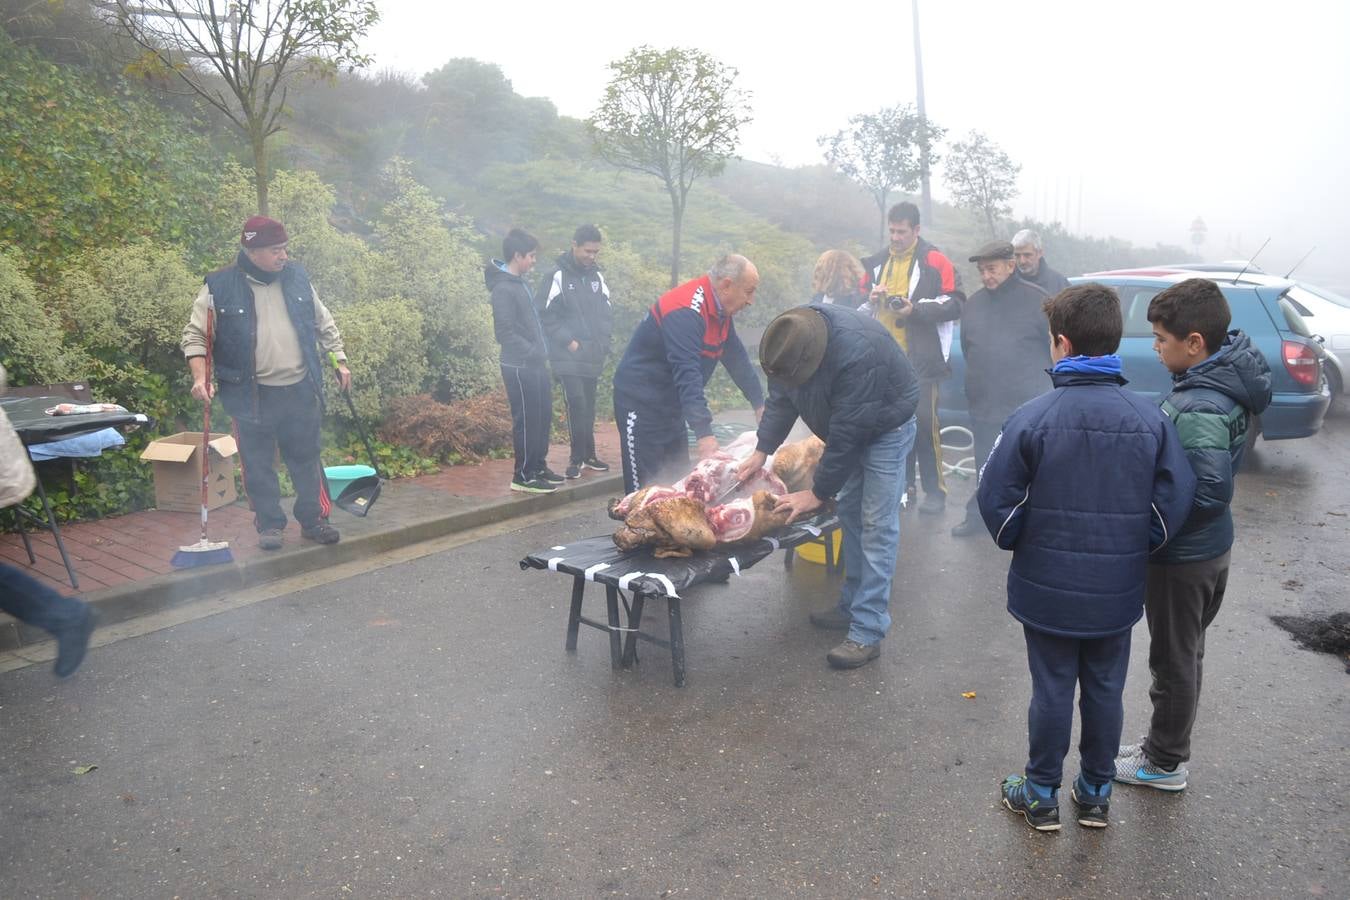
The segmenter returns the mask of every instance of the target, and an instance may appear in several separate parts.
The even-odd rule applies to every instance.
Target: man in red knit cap
[[[280,221],[255,215],[243,224],[240,251],[232,264],[206,276],[180,343],[193,377],[192,396],[205,403],[218,389],[207,380],[208,314],[213,318],[212,367],[224,409],[232,416],[244,474],[244,486],[253,510],[261,549],[280,550],[287,519],[280,505],[280,488],[274,462],[278,449],[297,492],[293,512],[304,538],[323,544],[337,544],[341,535],[328,521],[331,504],[320,460],[320,428],[323,411],[323,354],[333,353],[339,361],[338,375],[341,388],[348,390],[351,378],[342,341],[331,314],[322,304],[303,267],[287,258],[287,232]]]

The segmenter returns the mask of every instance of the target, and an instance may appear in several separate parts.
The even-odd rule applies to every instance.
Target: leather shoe
[[[933,515],[942,513],[945,509],[946,501],[946,496],[942,493],[931,493],[925,495],[918,507],[918,512],[921,514]]]
[[[983,524],[980,520],[972,518],[968,516],[950,530],[951,535],[957,537],[967,537],[972,536],[980,532],[983,528]]]
[[[811,613],[809,617],[811,624],[819,628],[830,630],[840,630],[847,629],[851,623],[851,616],[841,610],[837,606],[833,606],[829,610]]]
[[[850,669],[857,668],[879,657],[880,653],[880,642],[865,645],[852,640],[846,640],[827,653],[827,659],[831,667],[838,669]]]

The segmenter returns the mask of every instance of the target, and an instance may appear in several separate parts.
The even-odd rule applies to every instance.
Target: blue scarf
[[[1094,357],[1081,355],[1063,358],[1054,365],[1053,372],[1069,372],[1095,374],[1120,375],[1122,370],[1121,359],[1116,353],[1102,356]]]

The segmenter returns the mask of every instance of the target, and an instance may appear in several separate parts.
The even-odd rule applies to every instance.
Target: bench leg
[[[630,630],[625,635],[622,663],[624,668],[631,668],[637,661],[636,647],[638,642],[637,633],[641,623],[645,602],[645,595],[640,592],[634,592],[631,610],[628,619],[628,626]]]
[[[679,597],[669,597],[667,601],[668,609],[670,640],[674,681],[675,687],[683,687],[685,683],[685,652],[682,625],[681,602]]]
[[[575,577],[571,600],[565,646],[567,651],[571,653],[576,652],[583,597],[585,588],[585,579],[581,577]]]
[[[621,669],[622,656],[618,593],[617,587],[606,585],[606,594],[612,669]]]
[[[832,533],[827,532],[823,537],[823,542],[827,573],[834,574],[837,570],[834,549],[834,542]]]
[[[796,553],[795,548],[788,548],[785,552],[784,563],[785,569],[789,571],[793,570]]]
[[[67,572],[72,588],[78,590],[78,583],[75,571],[69,557],[56,520],[43,485],[39,477],[36,487],[47,519],[47,527],[51,531]]]

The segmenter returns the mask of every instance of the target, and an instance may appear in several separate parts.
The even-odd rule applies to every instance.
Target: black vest
[[[256,415],[255,352],[257,333],[257,319],[253,292],[246,275],[236,263],[205,276],[205,280],[216,312],[213,347],[213,368],[223,406],[232,417]],[[322,367],[318,353],[314,294],[306,272],[297,263],[288,263],[278,277],[289,317],[295,330],[307,370],[307,377],[322,404]]]

